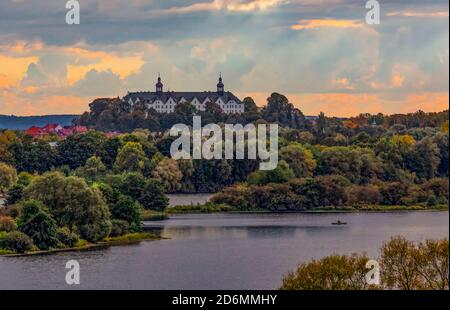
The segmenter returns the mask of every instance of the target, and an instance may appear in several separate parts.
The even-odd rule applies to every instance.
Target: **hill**
[[[39,127],[54,123],[59,124],[62,126],[67,126],[72,124],[72,120],[78,117],[78,115],[54,115],[32,116],[14,116],[0,115],[0,129],[24,130],[32,126],[39,126]]]

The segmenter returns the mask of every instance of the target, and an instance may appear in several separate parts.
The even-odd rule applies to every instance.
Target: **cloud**
[[[13,57],[5,56],[0,54],[0,88],[6,88],[10,87],[15,86],[24,78],[26,72],[29,65],[38,61],[38,57]]]
[[[204,2],[196,3],[186,6],[182,6],[169,8],[163,11],[165,13],[178,13],[176,14],[208,11],[217,11],[224,10],[232,12],[240,12],[263,11],[287,2],[286,0],[214,0],[211,2]]]
[[[357,28],[362,27],[362,23],[360,21],[350,20],[323,19],[313,19],[309,20],[301,20],[296,24],[291,26],[291,29],[296,30],[312,29],[323,28]]]
[[[426,12],[410,11],[397,11],[395,12],[388,12],[386,15],[390,17],[394,16],[413,17],[418,17],[437,18],[442,18],[449,17],[449,11]]]
[[[122,88],[123,84],[119,75],[115,74],[111,71],[105,71],[99,72],[93,69],[87,73],[85,77],[69,88],[67,91],[75,96],[79,94],[83,94],[83,96],[92,96],[105,97],[112,96],[112,94],[122,94],[126,91]]]
[[[131,0],[124,4],[122,0],[82,0],[82,24],[77,27],[64,24],[65,6],[60,0],[33,0],[33,6],[27,1],[16,2],[0,0],[0,113],[7,111],[17,114],[36,112],[49,113],[87,110],[89,101],[98,96],[122,96],[128,91],[153,90],[157,73],[161,72],[166,89],[181,91],[215,90],[219,71],[223,73],[226,89],[241,94],[263,94],[264,98],[271,92],[292,94],[294,100],[311,113],[320,107],[332,114],[332,106],[338,113],[359,113],[367,110],[381,112],[412,109],[442,107],[442,94],[448,94],[449,70],[448,1],[440,0],[383,1],[382,12],[386,12],[380,25],[375,27],[364,24],[366,9],[360,0],[167,0],[163,1]]]
[[[302,110],[305,115],[317,115],[322,112],[329,116],[348,117],[357,115],[360,113],[370,113],[375,114],[381,112],[386,114],[407,113],[411,113],[420,110],[431,112],[439,112],[448,109],[449,93],[413,93],[408,95],[404,98],[386,98],[379,94],[354,94],[332,93],[327,94],[319,93],[309,93],[305,94],[297,93],[286,93],[287,98],[298,108]],[[266,104],[266,99],[271,95],[268,93],[240,93],[241,97],[247,96],[251,96],[259,106]]]

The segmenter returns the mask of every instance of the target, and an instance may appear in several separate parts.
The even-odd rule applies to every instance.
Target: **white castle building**
[[[132,108],[136,105],[143,105],[148,109],[153,109],[160,113],[170,113],[174,112],[177,105],[181,103],[189,102],[196,107],[197,110],[201,111],[205,111],[207,103],[215,103],[221,108],[223,112],[228,114],[235,113],[242,113],[245,111],[243,103],[233,93],[224,91],[224,84],[221,76],[220,75],[216,93],[212,91],[198,92],[175,92],[171,91],[167,92],[163,92],[163,84],[159,75],[155,92],[129,92],[122,100],[128,103]]]

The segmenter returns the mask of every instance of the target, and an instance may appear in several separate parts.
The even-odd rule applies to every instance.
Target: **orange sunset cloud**
[[[387,99],[378,94],[345,94],[339,93],[319,94],[297,94],[289,93],[285,96],[306,115],[317,115],[321,112],[331,116],[349,117],[357,115],[361,113],[370,113],[375,114],[381,112],[386,114],[405,113],[415,112],[418,110],[423,110],[427,112],[436,112],[448,109],[449,93],[432,93],[410,94],[400,99]],[[265,105],[270,94],[265,93],[241,93],[242,97],[249,96],[253,98],[259,107]]]
[[[67,48],[66,51],[75,56],[80,64],[75,66],[71,64],[67,65],[67,80],[70,86],[84,78],[89,71],[94,70],[101,72],[102,71],[110,71],[118,75],[123,79],[134,73],[138,73],[144,63],[145,63],[141,56],[138,55],[134,56],[120,56],[100,51],[92,51],[80,48]]]
[[[354,28],[361,27],[362,24],[360,22],[352,20],[347,20],[325,19],[312,19],[310,20],[301,20],[296,24],[291,26],[291,29],[296,30],[310,29],[321,28]]]
[[[18,85],[25,75],[28,67],[30,64],[38,62],[38,57],[13,57],[5,56],[0,54],[0,88],[6,88]]]

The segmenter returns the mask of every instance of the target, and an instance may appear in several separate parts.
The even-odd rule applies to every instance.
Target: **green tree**
[[[53,167],[58,165],[58,154],[56,149],[50,146],[48,142],[41,139],[36,141],[27,136],[26,138],[13,142],[10,146],[10,151],[14,156],[14,160],[15,166],[18,171],[35,172],[42,173],[49,170]]]
[[[9,205],[14,204],[18,202],[22,199],[25,186],[17,183],[10,187],[7,193],[7,204]]]
[[[57,228],[56,222],[48,212],[46,207],[41,202],[33,200],[23,202],[23,207],[22,212],[18,219],[17,218],[18,229],[30,237],[36,246],[40,249],[46,250],[52,247],[56,247],[58,245]]]
[[[125,195],[121,195],[118,200],[114,205],[110,206],[110,210],[113,218],[116,219],[123,220],[127,221],[134,230],[140,230],[141,214],[141,207],[139,203],[130,197]]]
[[[292,128],[304,128],[306,124],[305,118],[303,114],[300,110],[296,109],[292,103],[289,103],[288,99],[284,96],[277,93],[273,93],[268,99],[268,103],[266,107],[262,110],[262,115],[265,120],[269,122],[275,122],[281,125]]]
[[[119,152],[116,159],[115,164],[115,169],[120,172],[142,172],[145,166],[145,162],[147,158],[141,144],[136,142],[127,142]]]
[[[164,158],[166,159],[161,160],[158,164],[153,172],[153,177],[160,182],[166,191],[167,192],[175,192],[177,191],[182,187],[180,182],[183,176],[179,168],[177,161],[169,158]]]
[[[140,204],[147,210],[164,211],[169,203],[169,198],[165,195],[164,190],[161,184],[156,180],[150,180],[146,182],[146,183],[142,191],[142,195],[139,199]]]
[[[106,173],[106,168],[101,159],[102,158],[100,158],[96,156],[91,156],[86,162],[84,166],[77,169],[75,173],[77,176],[82,177],[89,180],[93,180],[98,178],[102,176]]]
[[[427,137],[416,143],[413,150],[410,155],[408,159],[408,165],[410,170],[416,173],[419,178],[423,180],[427,180],[432,178],[436,176],[440,162],[440,152],[439,148],[437,144],[433,142],[432,138]]]
[[[325,132],[328,126],[328,121],[324,113],[322,112],[321,111],[317,119],[317,129],[320,134],[325,134]]]
[[[30,237],[23,233],[19,231],[14,231],[7,234],[4,241],[0,242],[5,247],[20,254],[24,253],[32,249],[33,245],[32,239]]]
[[[365,184],[383,175],[383,164],[379,158],[377,158],[372,150],[364,148],[354,148],[344,147],[327,147],[319,155],[317,166],[317,172],[321,175],[328,175],[332,174],[341,175],[347,178],[353,183],[359,184],[361,183]]]
[[[438,147],[440,151],[440,163],[438,168],[438,172],[439,176],[444,176],[448,177],[449,175],[449,135],[447,130],[447,133],[439,133],[434,137],[434,141]],[[447,125],[448,127],[448,123],[447,121]]]
[[[59,156],[58,166],[64,165],[68,165],[71,169],[75,169],[84,165],[89,158],[93,156],[97,156],[104,159],[109,157],[108,151],[105,149],[108,139],[104,133],[93,131],[86,132],[88,133],[71,135],[59,143],[57,148]]]
[[[120,187],[120,191],[125,195],[127,195],[131,197],[135,200],[139,199],[141,196],[143,188],[146,182],[145,178],[139,173],[128,173],[122,176],[122,181]]]
[[[66,226],[71,230],[75,225],[81,237],[89,241],[96,241],[100,240],[108,235],[110,230],[109,212],[100,192],[96,189],[89,187],[83,179],[76,177],[64,177],[61,173],[55,172],[51,172],[35,178],[29,186],[25,189],[24,198],[38,200],[48,206],[52,215],[60,226]]]
[[[301,178],[302,177],[308,177],[312,176],[314,171],[316,167],[316,162],[313,157],[311,151],[305,148],[299,144],[294,143],[280,149],[280,159],[285,160],[294,173],[295,177]]]
[[[17,174],[16,170],[12,167],[2,162],[0,162],[0,193],[4,192],[10,188],[17,180]]]
[[[262,185],[270,183],[282,183],[286,182],[294,177],[294,172],[290,168],[286,161],[280,161],[277,166],[274,170],[262,171],[262,170],[251,173],[248,177],[247,182],[254,185]]]

